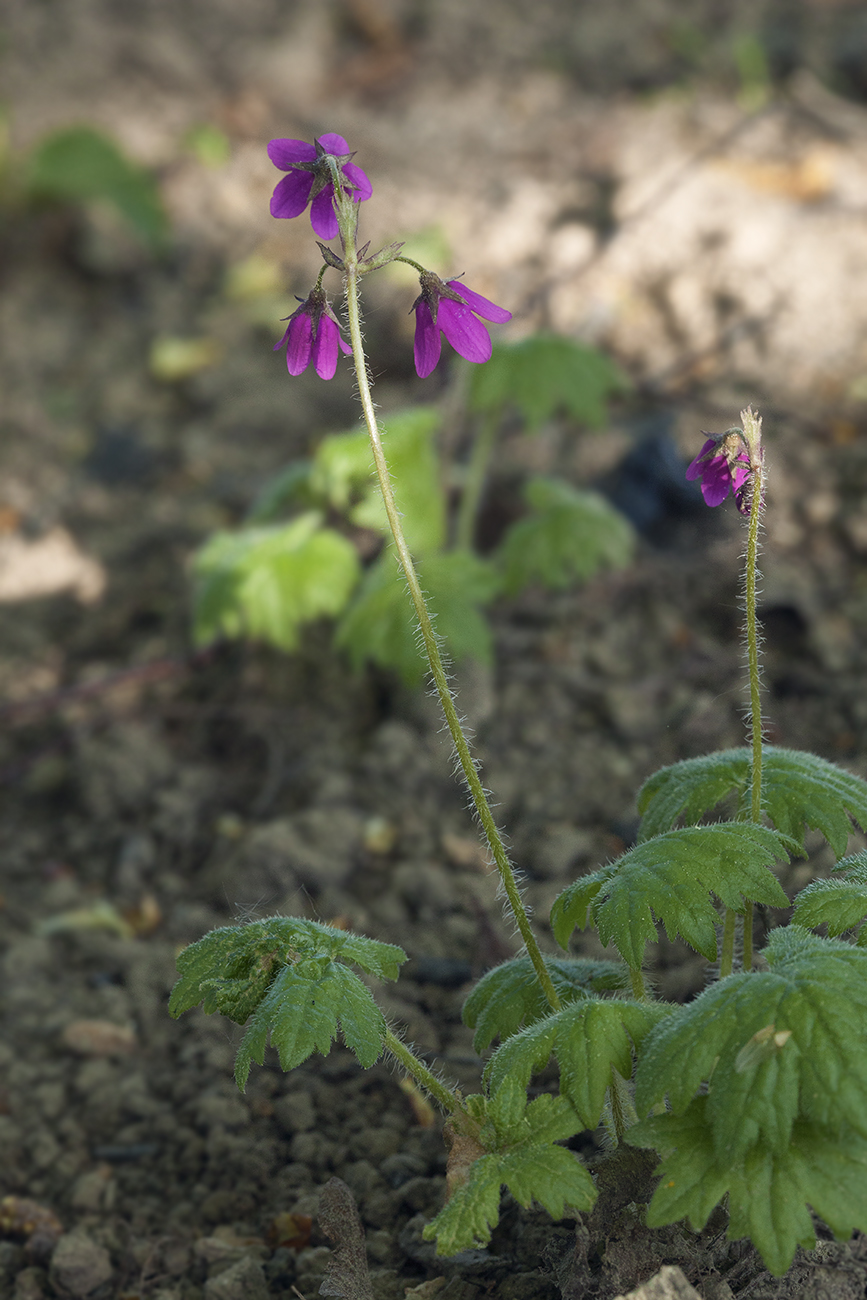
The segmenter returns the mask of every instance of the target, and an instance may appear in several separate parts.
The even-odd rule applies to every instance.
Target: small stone
[[[700,1293],[691,1285],[679,1267],[666,1265],[647,1281],[627,1294],[618,1296],[614,1300],[702,1300]]]
[[[44,1300],[45,1292],[45,1275],[42,1269],[35,1267],[28,1267],[19,1271],[15,1278],[12,1300]]]
[[[86,1296],[111,1278],[113,1272],[108,1252],[83,1232],[74,1231],[61,1236],[52,1255],[50,1273],[52,1281],[56,1288],[77,1297]]]
[[[204,1290],[205,1300],[268,1300],[269,1292],[262,1265],[247,1255],[205,1283]]]
[[[106,1057],[120,1057],[129,1055],[136,1049],[136,1036],[131,1028],[100,1020],[78,1020],[67,1025],[62,1034],[62,1040],[65,1046],[80,1056]]]

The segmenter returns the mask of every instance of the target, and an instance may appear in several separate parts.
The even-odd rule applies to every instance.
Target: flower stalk
[[[532,930],[503,841],[496,824],[455,706],[436,636],[411,554],[404,536],[371,393],[362,336],[358,281],[362,270],[355,241],[356,206],[344,190],[335,204],[344,252],[346,303],[355,371],[362,408],[370,439],[376,472],[393,540],[418,621],[431,672],[460,765],[499,874],[502,886],[538,980],[551,1007],[559,1010],[560,1002]]]

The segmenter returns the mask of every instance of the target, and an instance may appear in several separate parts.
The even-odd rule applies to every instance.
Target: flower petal
[[[270,159],[280,170],[289,171],[294,163],[314,161],[316,156],[316,151],[314,146],[304,141],[289,139],[276,139],[269,142],[267,151]]]
[[[279,181],[271,197],[270,206],[271,216],[279,218],[292,218],[301,214],[306,208],[313,182],[313,174],[304,172],[291,171]]]
[[[368,200],[372,195],[372,184],[364,171],[353,163],[344,165],[343,170],[345,176],[355,187],[352,191],[353,198],[358,202]]]
[[[460,281],[455,280],[447,282],[448,287],[459,294],[469,305],[472,311],[483,318],[496,323],[504,323],[512,318],[512,313],[500,307],[489,300],[468,288]]]
[[[338,156],[344,156],[352,152],[345,138],[335,133],[326,133],[316,138],[323,149],[330,154]],[[315,147],[313,151],[315,157]]]
[[[312,227],[316,235],[323,241],[328,241],[333,239],[337,236],[339,227],[333,205],[334,188],[332,184],[328,184],[313,200],[310,213]]]
[[[290,323],[288,334],[287,359],[287,367],[290,375],[296,376],[302,373],[310,363],[312,344],[312,321],[310,315],[305,312],[301,312],[296,315]]]
[[[417,374],[422,378],[428,377],[436,366],[441,356],[441,344],[439,332],[433,321],[428,304],[423,300],[416,306],[416,322],[414,340],[414,358]]]
[[[462,357],[474,363],[483,363],[490,359],[492,352],[492,346],[489,334],[483,325],[474,316],[470,307],[461,305],[449,299],[443,298],[439,302],[438,323],[440,328],[448,341]]]
[[[715,439],[708,439],[704,444],[700,452],[690,464],[686,470],[685,477],[691,481],[702,477],[708,463],[703,459],[706,455],[716,444]]]
[[[280,340],[274,345],[273,350],[276,351],[287,344],[291,326],[291,320]]]
[[[320,318],[312,349],[312,359],[318,376],[325,381],[333,378],[336,371],[338,355],[338,339],[339,335],[338,326],[324,313]]]
[[[338,341],[340,348],[344,355],[352,355],[352,348],[351,344],[345,341],[342,336],[338,332]]]
[[[732,486],[732,479],[727,459],[723,454],[714,457],[706,464],[701,485],[702,494],[707,505],[714,508],[719,505],[727,498]]]

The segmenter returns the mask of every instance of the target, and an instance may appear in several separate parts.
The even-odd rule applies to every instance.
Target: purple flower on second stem
[[[511,319],[511,313],[469,289],[458,280],[443,281],[432,272],[423,272],[420,278],[421,293],[412,307],[416,314],[414,345],[415,366],[419,377],[427,377],[437,365],[441,352],[440,330],[459,355],[472,362],[482,363],[490,359],[492,352],[490,336],[477,317],[501,324]]]
[[[741,513],[749,513],[749,502],[746,490],[750,477],[750,456],[739,429],[732,429],[721,435],[711,435],[686,470],[686,479],[691,480],[700,480],[702,494],[707,505],[713,507],[720,505],[731,492]]]
[[[286,331],[273,350],[286,346],[287,367],[290,375],[296,376],[305,371],[312,360],[316,371],[320,378],[330,380],[335,375],[338,357],[338,348],[347,356],[352,350],[341,336],[339,323],[322,289],[318,287],[313,289],[306,300],[301,301],[301,305],[288,319]]]
[[[334,209],[334,186],[331,168],[327,160],[329,155],[337,159],[342,168],[342,173],[357,203],[371,198],[372,186],[365,172],[350,161],[353,155],[345,139],[335,133],[326,133],[311,144],[295,139],[274,139],[268,145],[268,157],[280,169],[288,173],[275,187],[270,204],[271,216],[292,219],[299,215],[311,204],[311,224],[316,235],[327,242],[338,235],[338,224]]]

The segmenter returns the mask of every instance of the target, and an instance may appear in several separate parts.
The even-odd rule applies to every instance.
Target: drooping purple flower
[[[301,306],[288,318],[288,325],[282,338],[274,347],[275,351],[285,345],[287,365],[290,375],[296,376],[305,371],[312,360],[315,369],[320,378],[327,380],[333,378],[336,371],[339,349],[347,356],[352,350],[341,336],[339,323],[321,287],[313,289],[306,300],[300,300]]]
[[[477,317],[497,323],[503,323],[511,319],[511,313],[471,290],[457,280],[443,281],[433,273],[425,271],[420,276],[421,293],[413,305],[416,315],[414,342],[414,360],[419,377],[427,377],[437,365],[441,352],[440,330],[459,355],[472,362],[481,364],[491,358],[492,346],[488,331]]]
[[[686,470],[686,479],[691,480],[700,480],[702,494],[707,505],[713,507],[720,505],[731,492],[741,513],[749,513],[750,454],[744,443],[742,432],[738,429],[731,429],[720,435],[709,435],[701,450]]]
[[[351,162],[353,154],[343,136],[327,132],[311,144],[295,139],[274,139],[268,145],[268,157],[281,170],[287,173],[274,189],[270,204],[271,215],[278,218],[292,218],[301,214],[311,203],[311,224],[316,235],[327,242],[338,235],[338,223],[334,208],[334,186],[331,168],[327,160],[329,155],[338,160],[347,185],[357,203],[371,198],[372,186],[363,170]]]

